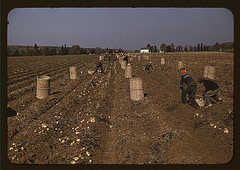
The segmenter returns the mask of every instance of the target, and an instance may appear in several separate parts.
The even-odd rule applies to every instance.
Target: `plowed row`
[[[168,53],[166,54],[151,54],[150,58],[153,63],[154,70],[144,72],[144,66],[148,61],[135,57],[131,63],[133,67],[133,77],[139,77],[143,79],[144,99],[138,102],[131,101],[129,93],[129,80],[124,77],[124,72],[117,61],[103,61],[105,74],[98,73],[93,75],[87,74],[87,70],[95,67],[98,56],[68,56],[36,58],[31,57],[21,58],[8,58],[8,78],[9,84],[8,93],[9,99],[8,106],[19,114],[8,118],[8,157],[13,163],[22,164],[153,164],[206,164],[225,163],[231,160],[233,151],[233,55],[229,53]],[[205,65],[212,65],[216,67],[216,80],[220,87],[223,103],[214,103],[212,107],[200,110],[196,110],[190,106],[181,104],[179,84],[180,78],[177,66],[179,59],[184,62],[189,73],[195,80],[202,75]],[[51,93],[48,98],[40,100],[35,97],[36,85],[36,77],[40,74],[51,75]],[[69,80],[69,67],[73,65],[77,65],[79,69],[79,78],[75,80]],[[202,95],[204,88],[199,84],[197,91],[197,95]],[[160,62],[162,56],[167,61],[164,66]]]

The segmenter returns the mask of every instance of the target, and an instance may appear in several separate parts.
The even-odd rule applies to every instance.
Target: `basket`
[[[93,74],[94,72],[95,71],[89,70],[88,69],[88,74]]]
[[[204,97],[200,95],[196,95],[195,100],[198,104],[200,107],[204,107],[205,103],[203,98]]]

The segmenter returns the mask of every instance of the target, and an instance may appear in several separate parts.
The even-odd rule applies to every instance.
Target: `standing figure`
[[[182,103],[185,104],[187,103],[197,109],[200,109],[200,107],[196,101],[195,102],[195,98],[196,92],[197,84],[193,79],[191,76],[186,74],[187,73],[185,68],[183,68],[180,70],[182,75],[181,78],[180,83],[181,95]],[[184,82],[186,84],[186,88],[183,87]],[[189,101],[188,102],[186,98],[187,94],[188,96]]]
[[[129,63],[129,56],[127,55],[122,59],[126,61],[126,63]]]
[[[202,82],[205,88],[205,92],[203,96],[204,97],[205,107],[209,107],[213,105],[212,104],[210,98],[211,97],[220,103],[221,99],[217,94],[219,91],[219,87],[217,83],[212,80],[204,78],[199,78],[198,82],[202,84]]]

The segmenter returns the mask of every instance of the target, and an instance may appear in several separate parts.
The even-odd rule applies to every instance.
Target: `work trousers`
[[[197,107],[198,105],[196,101],[195,102],[196,89],[197,85],[195,84],[191,84],[193,85],[189,85],[186,89],[183,89],[181,95],[182,101],[183,103],[187,103],[186,95],[187,96],[188,94],[188,97],[189,101],[192,106]]]
[[[219,96],[217,94],[219,90],[220,89],[215,89],[217,90],[208,90],[204,95],[205,106],[209,106],[207,105],[211,104],[210,97],[214,98],[216,101],[219,101]]]

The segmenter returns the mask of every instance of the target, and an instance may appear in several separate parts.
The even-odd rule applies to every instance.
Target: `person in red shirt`
[[[180,84],[181,93],[182,103],[185,104],[187,103],[197,109],[200,109],[200,107],[196,101],[195,102],[195,98],[196,92],[197,84],[190,75],[188,75],[186,70],[187,69],[183,68],[180,70],[182,75],[181,77]],[[187,86],[185,89],[183,86],[183,84],[186,84]],[[188,102],[186,98],[187,94],[188,96],[189,101]]]

